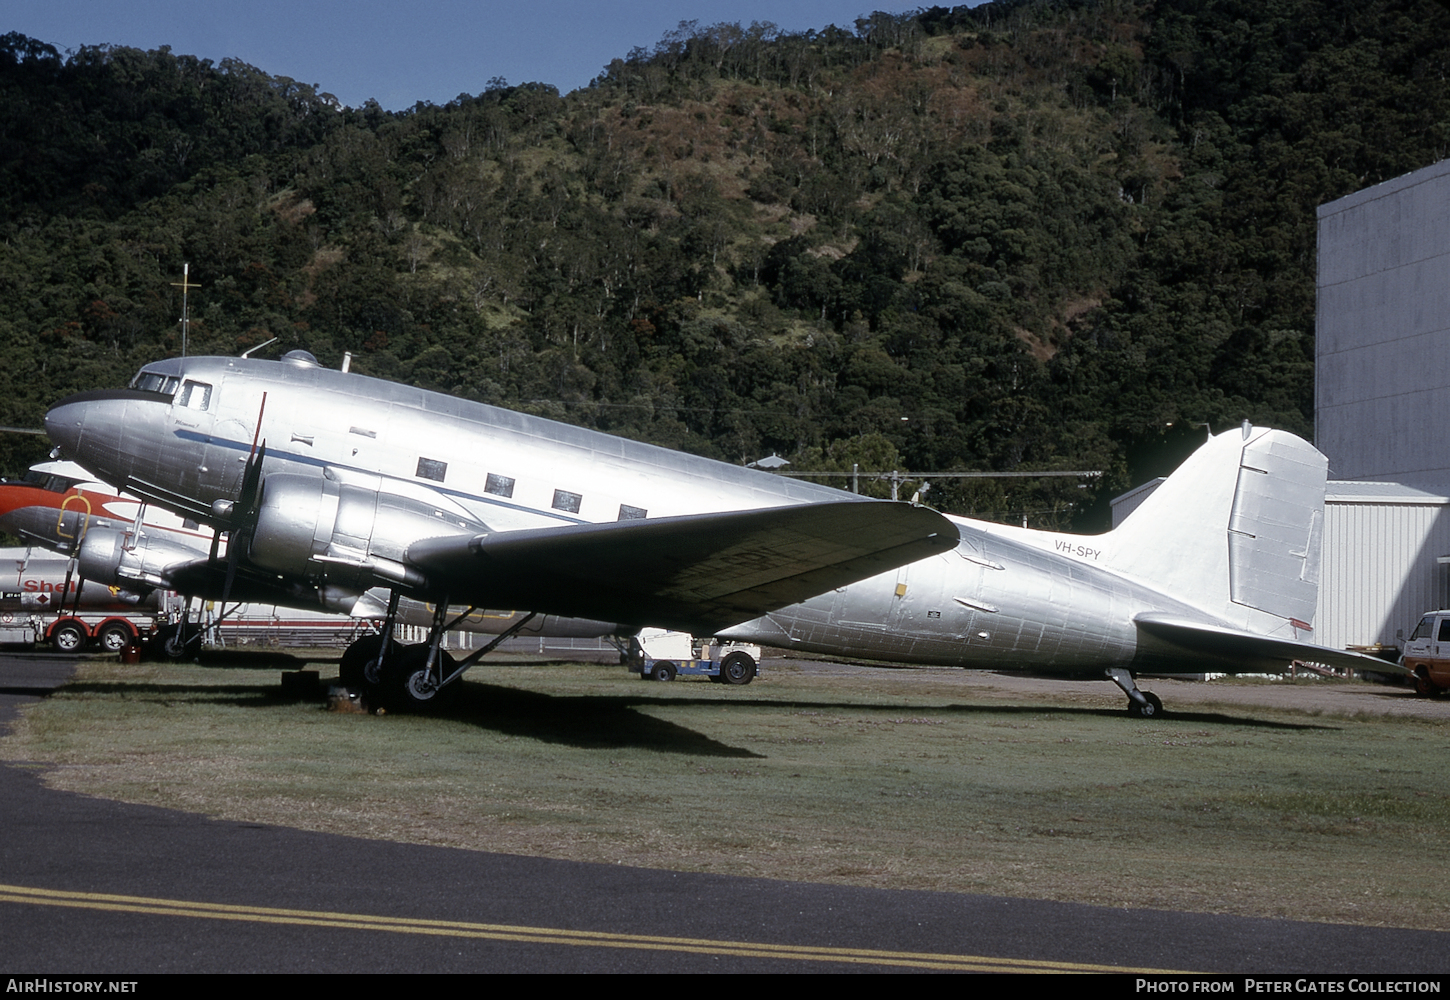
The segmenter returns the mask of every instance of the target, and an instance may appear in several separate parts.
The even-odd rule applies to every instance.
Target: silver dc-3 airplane
[[[374,587],[386,589],[390,625],[403,595],[434,605],[429,641],[411,647],[362,639],[343,656],[344,680],[393,705],[418,708],[435,702],[488,647],[457,663],[439,649],[440,636],[459,622],[449,608],[506,607],[635,627],[657,626],[832,655],[1112,680],[1128,695],[1130,714],[1161,713],[1160,699],[1137,688],[1133,675],[1283,671],[1293,659],[1384,670],[1384,662],[1308,642],[1315,603],[1327,460],[1309,444],[1285,432],[1245,427],[1212,438],[1114,531],[1094,537],[1027,530],[946,516],[914,504],[879,501],[431,392],[323,367],[304,351],[274,361],[216,357],[173,359],[144,366],[127,389],[89,391],[62,400],[47,413],[45,428],[60,452],[128,493],[215,528],[209,554],[139,544],[127,530],[90,530],[80,546],[85,576],[106,584],[142,575],[186,593],[225,599],[262,591],[350,614]]]

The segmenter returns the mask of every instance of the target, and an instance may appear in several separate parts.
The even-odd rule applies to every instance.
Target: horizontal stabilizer
[[[1232,673],[1281,673],[1295,660],[1326,665],[1331,667],[1386,674],[1405,673],[1401,665],[1367,655],[1293,640],[1260,635],[1229,628],[1149,613],[1134,617],[1139,634],[1138,653],[1133,662],[1133,670],[1164,674],[1217,672]]]
[[[431,589],[448,592],[451,603],[514,608],[637,625],[661,626],[703,635],[951,548],[958,542],[958,531],[945,517],[926,508],[891,502],[849,501],[709,514],[424,539],[408,547],[406,561],[426,573]]]

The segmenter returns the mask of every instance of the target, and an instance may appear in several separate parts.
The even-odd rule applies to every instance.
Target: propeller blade
[[[221,599],[223,607],[229,599],[235,579],[240,552],[246,545],[246,538],[251,529],[255,527],[259,514],[258,501],[262,479],[262,470],[266,452],[266,443],[262,441],[249,458],[244,469],[241,487],[228,539],[227,567]]]
[[[236,574],[237,560],[236,551],[241,547],[233,544],[236,538],[230,538],[226,572],[221,600],[223,605],[229,600]]]
[[[261,480],[262,465],[265,459],[266,444],[263,440],[260,445],[248,459],[244,471],[239,498],[237,504],[237,512],[244,526],[249,526],[254,522],[257,513],[256,509]]]

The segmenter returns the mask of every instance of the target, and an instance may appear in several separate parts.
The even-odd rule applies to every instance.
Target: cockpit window
[[[54,493],[65,493],[78,484],[81,480],[49,473],[35,469],[30,469],[20,481],[26,485]]]
[[[143,370],[136,377],[131,384],[131,388],[145,391],[162,393],[169,396],[174,395],[177,387],[180,383],[180,378]]]
[[[177,399],[178,405],[184,408],[196,410],[204,410],[208,408],[213,387],[209,384],[187,380],[184,384],[181,392]]]

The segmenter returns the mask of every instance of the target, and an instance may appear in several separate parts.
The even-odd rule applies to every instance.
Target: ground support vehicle
[[[700,640],[681,632],[648,628],[630,639],[626,661],[629,669],[647,680],[669,681],[680,675],[707,676],[713,682],[741,685],[748,684],[757,676],[761,649],[757,645],[729,642],[721,643],[711,639]]]
[[[1410,637],[1404,641],[1401,665],[1412,677],[1412,682],[1418,694],[1424,697],[1430,697],[1450,689],[1450,609],[1429,612],[1423,615]]]
[[[156,619],[150,615],[62,614],[56,615],[0,613],[0,644],[47,644],[59,652],[69,653],[83,651],[88,645],[108,653],[118,653],[127,646],[150,636],[155,631]]]
[[[0,550],[0,644],[48,644],[61,653],[79,652],[90,646],[113,654],[153,633],[165,607],[158,593],[142,594],[81,579],[66,556],[19,548]],[[14,575],[10,576],[9,565],[14,565]]]

